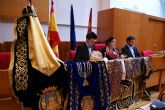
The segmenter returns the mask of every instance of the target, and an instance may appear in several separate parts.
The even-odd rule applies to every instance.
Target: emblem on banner
[[[82,110],[94,110],[94,98],[93,100],[92,96],[84,96],[81,102],[81,106]]]
[[[62,108],[62,102],[63,100],[61,92],[58,90],[57,89],[57,88],[53,86],[53,87],[46,88],[42,91],[43,93],[44,94],[40,96],[40,98],[39,102],[40,110],[61,110]]]

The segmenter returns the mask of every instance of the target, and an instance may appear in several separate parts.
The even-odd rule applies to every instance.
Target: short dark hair
[[[128,36],[126,40],[127,42],[133,40],[135,40],[135,37],[134,37],[130,35],[131,36]]]
[[[111,42],[116,38],[112,37],[109,37],[106,41],[106,45],[109,45],[107,44]]]
[[[93,32],[88,32],[86,36],[86,39],[97,39],[97,35]]]

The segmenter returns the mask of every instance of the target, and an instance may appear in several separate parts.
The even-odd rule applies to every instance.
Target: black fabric
[[[68,76],[66,72],[63,64],[61,64],[60,68],[53,74],[51,76],[47,76],[43,74],[37,70],[32,67],[31,62],[28,55],[29,55],[28,46],[28,36],[27,29],[29,22],[29,17],[22,17],[17,20],[17,28],[16,26],[17,33],[17,37],[18,37],[15,44],[14,53],[15,54],[12,76],[12,87],[15,94],[18,97],[19,101],[23,102],[24,107],[31,107],[32,109],[33,110],[39,110],[39,99],[42,94],[42,90],[43,90],[46,88],[53,86],[57,87],[57,89],[62,93],[64,100],[66,97],[68,88],[67,83],[68,85]],[[17,83],[16,77],[18,77],[18,72],[18,71],[17,67],[19,63],[17,62],[20,60],[22,60],[26,63],[21,63],[23,64],[19,66],[20,71],[22,67],[22,69],[24,69],[23,66],[26,65],[27,65],[27,72],[28,78],[27,83],[27,87],[24,91],[23,89],[21,90],[16,89]],[[20,46],[18,46],[25,43],[26,44],[25,48],[21,49],[17,47],[21,47]],[[21,55],[18,54],[22,54],[22,56],[27,57],[23,60],[24,59],[20,59],[23,57],[17,57]],[[24,78],[21,76],[19,76],[20,78]],[[23,73],[21,73],[21,74],[25,74]],[[23,79],[22,81],[24,81]],[[19,25],[21,26],[18,26]],[[23,28],[24,27],[26,28]],[[25,50],[27,51],[24,51]],[[26,74],[26,71],[25,73]]]
[[[121,50],[124,55],[126,55],[126,57],[133,57],[133,56],[128,46],[126,44]],[[139,53],[137,48],[135,47],[133,47],[135,57],[141,57],[140,53]]]
[[[88,48],[86,44],[87,43],[83,43],[81,46],[77,47],[76,51],[76,55],[75,56],[74,61],[88,61],[89,59],[89,53]]]

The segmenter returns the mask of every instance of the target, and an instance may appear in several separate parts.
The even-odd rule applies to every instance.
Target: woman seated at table
[[[116,47],[116,39],[113,37],[111,37],[107,39],[106,42],[106,48],[105,46],[102,50],[102,54],[104,58],[105,57],[109,60],[115,59],[120,57],[119,51]]]

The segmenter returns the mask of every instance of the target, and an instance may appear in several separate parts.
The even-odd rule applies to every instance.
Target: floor
[[[149,101],[145,100],[141,100],[137,103],[134,104],[127,109],[124,110],[150,110],[149,106],[152,101],[156,100],[159,94],[160,93],[156,91],[152,91],[150,92],[151,94],[151,100]]]

